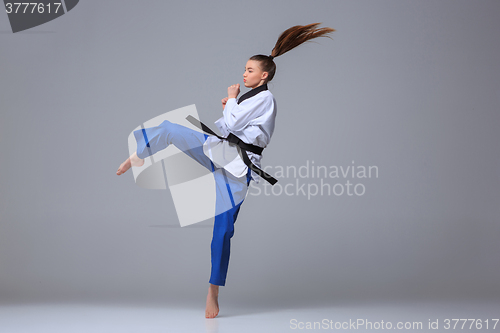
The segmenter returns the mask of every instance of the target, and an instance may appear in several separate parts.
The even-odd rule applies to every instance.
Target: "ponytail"
[[[307,41],[319,37],[327,37],[331,39],[327,34],[336,30],[328,27],[320,28],[315,28],[321,23],[314,23],[309,25],[299,26],[300,25],[294,26],[284,31],[279,37],[272,51],[270,56],[264,55],[253,55],[249,60],[259,61],[263,72],[268,72],[268,76],[265,83],[266,83],[272,80],[276,71],[276,66],[273,59],[285,53]]]

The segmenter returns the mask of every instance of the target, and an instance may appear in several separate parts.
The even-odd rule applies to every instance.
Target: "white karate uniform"
[[[255,88],[240,96],[238,101],[234,98],[229,98],[223,111],[223,116],[215,122],[223,137],[227,137],[231,133],[241,139],[243,142],[265,148],[269,143],[273,134],[275,125],[275,119],[277,112],[276,102],[272,94],[267,88],[267,83]],[[248,171],[248,167],[244,162],[238,153],[236,145],[220,139],[212,135],[210,135],[205,142],[203,149],[206,156],[208,156],[217,167],[222,167],[236,177],[242,177],[246,175]],[[260,163],[262,156],[251,152],[247,150],[247,154],[251,162],[257,167],[262,168]],[[252,177],[257,184],[261,178],[252,170]]]

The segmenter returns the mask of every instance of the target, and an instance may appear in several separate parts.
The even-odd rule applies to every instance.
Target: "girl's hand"
[[[228,97],[226,97],[221,100],[223,109],[224,110],[226,104],[228,99]]]
[[[236,98],[238,95],[240,91],[239,87],[241,86],[239,84],[235,84],[228,87],[228,98]]]

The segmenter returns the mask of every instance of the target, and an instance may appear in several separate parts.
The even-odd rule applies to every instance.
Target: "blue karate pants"
[[[229,263],[230,251],[230,240],[234,234],[234,225],[243,201],[236,204],[233,199],[233,195],[234,191],[247,191],[247,188],[242,188],[241,182],[236,181],[234,176],[224,170],[225,169],[215,167],[211,160],[203,153],[203,145],[208,135],[198,132],[186,127],[165,120],[158,126],[134,131],[134,135],[137,142],[137,156],[142,159],[154,154],[172,144],[179,149],[205,167],[213,173],[216,185],[216,206],[222,202],[231,202],[233,207],[228,210],[224,209],[215,210],[223,212],[215,216],[212,241],[211,244],[211,275],[208,283],[221,286],[225,285],[226,277]],[[251,170],[248,169],[246,186],[249,185],[251,178]]]

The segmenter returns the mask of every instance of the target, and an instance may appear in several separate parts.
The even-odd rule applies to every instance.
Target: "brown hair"
[[[266,83],[272,80],[276,71],[276,65],[272,59],[287,52],[305,42],[318,37],[330,37],[325,35],[336,30],[328,27],[316,29],[316,28],[320,23],[314,23],[312,24],[302,26],[298,25],[290,28],[281,33],[272,51],[270,56],[261,54],[250,57],[249,60],[259,61],[262,71],[269,72],[265,82]]]

